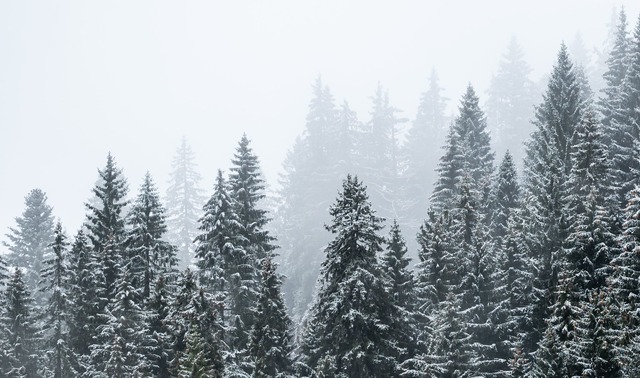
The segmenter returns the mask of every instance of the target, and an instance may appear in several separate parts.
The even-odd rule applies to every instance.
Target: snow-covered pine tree
[[[172,299],[172,294],[167,284],[163,274],[159,274],[156,278],[151,295],[146,304],[146,311],[145,326],[151,342],[147,351],[147,356],[151,368],[150,372],[152,376],[159,377],[169,377],[171,374],[171,363],[174,357],[172,346],[172,334],[169,322],[169,315],[171,308]]]
[[[523,200],[527,205],[529,224],[525,227],[531,235],[532,262],[535,266],[536,275],[534,279],[534,308],[531,316],[533,324],[533,342],[537,343],[543,336],[546,326],[545,321],[549,314],[549,309],[554,300],[561,247],[566,235],[566,214],[563,207],[565,194],[563,184],[568,178],[571,167],[571,150],[574,142],[575,130],[579,123],[583,112],[580,90],[566,46],[562,44],[541,105],[537,107],[534,122],[535,129],[527,145],[527,156],[525,160]]]
[[[452,125],[447,138],[444,155],[442,157],[437,170],[438,178],[434,191],[431,197],[432,205],[436,210],[454,207],[460,183],[462,177],[465,173],[469,175],[475,189],[485,197],[488,193],[490,178],[494,170],[493,166],[494,154],[491,150],[490,139],[486,124],[486,118],[479,105],[479,100],[472,86],[468,85],[467,89],[461,100],[458,117]],[[487,198],[482,198],[484,202]]]
[[[3,360],[0,372],[4,376],[12,378],[39,378],[38,365],[40,357],[40,342],[35,324],[36,316],[33,309],[33,300],[29,289],[25,281],[22,269],[16,268],[6,286],[0,322],[2,354]]]
[[[192,243],[197,233],[197,223],[202,206],[206,200],[200,188],[201,176],[196,170],[195,155],[184,136],[174,156],[172,163],[172,170],[170,174],[169,185],[166,192],[166,204],[167,240],[177,247],[177,256],[180,268],[183,269],[190,265],[194,251]]]
[[[382,268],[388,281],[388,290],[391,295],[392,305],[396,307],[397,317],[393,319],[393,326],[396,339],[395,343],[400,353],[397,357],[398,363],[414,357],[418,348],[418,333],[416,311],[416,303],[415,280],[413,274],[408,268],[411,260],[407,255],[407,248],[398,223],[394,219],[387,241],[387,247],[381,262]]]
[[[92,191],[96,198],[95,204],[87,203],[86,205],[88,212],[85,225],[88,230],[87,236],[91,242],[93,253],[100,265],[103,280],[100,284],[101,288],[101,301],[103,306],[112,300],[114,295],[116,282],[124,255],[124,243],[126,238],[125,229],[125,221],[123,211],[128,202],[125,198],[128,190],[126,181],[121,170],[117,167],[113,157],[109,152],[105,169],[99,170],[99,179]]]
[[[620,358],[625,366],[630,366],[640,350],[640,316],[637,311],[640,306],[640,288],[637,284],[640,280],[640,255],[637,251],[640,247],[640,187],[637,187],[628,194],[628,203],[622,216],[622,232],[618,239],[618,244],[621,249],[620,254],[611,260],[612,273],[608,280],[613,292],[620,322],[618,326],[622,334],[619,341],[619,346],[622,351]]]
[[[261,260],[276,248],[273,244],[275,238],[266,230],[266,226],[269,221],[268,212],[263,209],[261,202],[265,197],[265,184],[260,167],[258,158],[253,152],[250,146],[250,140],[243,134],[232,160],[232,167],[230,168],[229,181],[230,194],[235,202],[235,211],[242,225],[241,233],[246,240],[245,248],[251,255],[257,270]]]
[[[257,319],[252,329],[250,345],[250,357],[254,364],[253,377],[259,378],[278,377],[282,378],[292,376],[293,371],[292,355],[292,325],[287,312],[281,292],[282,280],[276,270],[276,265],[272,261],[271,257],[267,255],[262,264],[262,278],[256,313]]]
[[[244,246],[246,241],[241,232],[242,228],[239,218],[235,212],[235,202],[229,195],[229,189],[221,171],[219,169],[217,176],[213,194],[204,206],[204,214],[199,221],[200,234],[195,239],[196,246],[195,251],[196,262],[200,282],[214,297],[218,301],[229,301],[225,307],[230,311],[234,310],[232,304],[236,302],[235,297],[240,295],[240,287],[235,287],[232,278],[239,273],[238,259],[245,256]],[[226,317],[225,313],[221,314],[223,321]]]
[[[193,322],[190,326],[186,338],[185,352],[181,354],[179,359],[177,376],[180,378],[223,378],[223,371],[217,370],[208,355],[203,337],[197,322]]]
[[[515,164],[509,151],[507,150],[504,155],[498,171],[495,183],[493,185],[488,209],[490,220],[490,233],[495,245],[499,247],[503,244],[503,240],[507,233],[507,223],[511,213],[517,209],[520,205],[520,191]]]
[[[44,293],[37,291],[42,261],[50,251],[49,244],[53,241],[54,223],[52,208],[47,202],[47,197],[44,191],[37,188],[30,191],[25,198],[25,208],[21,216],[15,218],[16,228],[10,227],[9,232],[6,236],[9,242],[2,242],[8,249],[7,261],[9,265],[23,269],[25,282],[37,305],[43,305],[46,300]]]
[[[461,345],[463,357],[466,361],[466,370],[476,375],[500,374],[505,371],[507,362],[504,357],[497,355],[497,347],[503,337],[496,329],[491,314],[495,308],[495,284],[493,278],[496,261],[488,233],[488,227],[484,224],[482,212],[479,208],[481,194],[472,188],[471,177],[464,175],[456,199],[456,207],[452,209],[452,226],[454,238],[454,256],[457,268],[455,274],[453,293],[459,298],[457,302],[464,333],[468,336]]]
[[[127,237],[126,241],[128,260],[131,265],[131,285],[137,288],[142,288],[142,300],[149,298],[153,284],[156,280],[158,275],[162,275],[170,282],[175,282],[177,261],[175,247],[163,239],[167,230],[165,222],[165,210],[160,201],[159,195],[151,175],[147,172],[138,194],[127,216],[127,222],[131,228],[127,231]]]
[[[524,156],[522,146],[532,130],[530,123],[532,115],[535,94],[534,85],[529,77],[531,69],[524,59],[524,53],[516,38],[512,37],[499,65],[497,73],[492,77],[487,100],[487,122],[490,128],[493,146],[500,157],[508,150],[514,154],[514,163],[520,167]]]
[[[601,96],[597,104],[602,120],[605,142],[610,147],[612,164],[616,176],[619,176],[622,161],[620,160],[624,155],[620,154],[620,150],[626,148],[628,142],[623,132],[623,129],[619,127],[621,120],[619,110],[621,107],[622,95],[621,97],[622,84],[625,78],[628,65],[628,58],[629,42],[627,26],[627,20],[625,10],[621,9],[618,18],[612,47],[606,62],[607,69],[603,75],[605,86],[602,90]],[[624,200],[624,194],[621,188],[618,188],[618,201],[622,203]],[[622,177],[616,177],[618,181]]]
[[[93,338],[96,334],[96,330],[100,322],[97,316],[100,310],[99,295],[100,285],[103,280],[99,263],[90,246],[83,230],[79,230],[70,249],[68,260],[71,271],[68,294],[70,319],[69,324],[69,343],[76,356],[90,356],[90,346],[93,342]],[[76,368],[80,373],[83,369],[79,364]]]
[[[117,378],[149,376],[152,368],[147,349],[151,342],[145,326],[145,310],[140,306],[142,293],[142,288],[132,286],[132,276],[130,264],[123,266],[116,264],[119,273],[114,284],[114,292],[112,298],[103,311],[99,315],[102,319],[102,324],[97,328],[98,333],[91,347],[91,369],[86,373],[90,376]]]
[[[640,51],[640,15],[639,17],[628,49],[628,67],[620,89],[620,102],[616,113],[613,117],[613,126],[621,131],[620,145],[616,147],[616,168],[618,169],[620,194],[624,195],[640,183],[639,175],[640,171]]]
[[[336,202],[329,210],[334,221],[326,227],[335,237],[326,248],[327,257],[322,267],[318,293],[309,313],[303,337],[303,350],[306,364],[315,370],[317,374],[328,374],[332,376],[367,377],[387,377],[395,375],[397,350],[393,343],[392,322],[395,312],[385,286],[377,260],[377,254],[382,251],[383,238],[376,234],[381,228],[382,219],[376,216],[368,200],[365,188],[359,180],[348,175]]]
[[[577,358],[576,363],[582,371],[582,376],[593,377],[621,378],[634,376],[624,374],[624,365],[620,359],[617,340],[618,331],[616,314],[613,303],[613,296],[608,287],[604,287],[588,291],[587,300],[583,301],[583,315],[577,323],[576,332],[576,342],[570,346],[569,353]]]
[[[572,166],[566,185],[565,208],[568,213],[569,233],[566,240],[565,253],[573,283],[572,287],[579,296],[587,291],[605,286],[605,279],[609,274],[609,264],[613,256],[618,254],[612,249],[615,247],[614,234],[616,230],[612,213],[614,206],[611,185],[613,181],[606,147],[603,142],[601,126],[592,110],[587,110],[581,122],[576,129],[574,146],[571,154]]]
[[[434,68],[429,79],[429,86],[426,92],[422,93],[417,113],[401,151],[403,168],[401,175],[402,217],[406,219],[409,226],[418,227],[427,214],[429,198],[436,180],[435,171],[440,152],[440,148],[444,145],[446,132],[444,112],[446,105],[446,99],[442,96],[437,74]],[[410,228],[410,235],[418,232],[417,228]]]
[[[535,378],[565,378],[570,376],[566,366],[563,352],[560,348],[560,343],[558,335],[550,328],[548,328],[543,335],[538,349],[536,353],[535,363],[533,365],[528,377]]]
[[[77,376],[75,368],[77,364],[77,359],[70,342],[69,325],[72,320],[69,294],[71,273],[68,260],[68,245],[67,238],[62,229],[62,225],[59,221],[54,228],[54,240],[50,245],[53,254],[42,262],[43,267],[41,273],[40,288],[48,294],[48,302],[44,314],[44,320],[41,332],[45,361],[44,375],[48,377],[63,378],[73,378]]]

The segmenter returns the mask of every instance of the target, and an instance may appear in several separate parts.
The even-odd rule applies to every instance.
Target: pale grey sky
[[[303,129],[313,81],[320,73],[339,103],[346,98],[364,121],[368,118],[369,99],[379,81],[389,90],[391,103],[412,120],[432,67],[436,67],[453,111],[467,83],[472,82],[484,100],[486,88],[512,35],[517,36],[537,79],[550,70],[562,39],[570,43],[579,30],[588,47],[601,47],[613,7],[624,5],[633,28],[640,12],[639,1],[444,1],[128,1],[0,1],[0,236],[0,240],[23,209],[23,198],[32,187],[45,189],[55,212],[72,235],[84,218],[84,203],[110,150],[129,180],[131,195],[135,195],[144,172],[149,169],[164,193],[170,162],[183,134],[194,148],[206,189],[210,192],[217,167],[226,168],[242,132],[249,134],[270,183],[274,183],[286,152]]]

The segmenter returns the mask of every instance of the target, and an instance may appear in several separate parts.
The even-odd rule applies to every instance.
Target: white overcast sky
[[[56,214],[72,235],[85,216],[84,204],[110,150],[129,181],[131,195],[135,195],[144,172],[149,169],[164,193],[172,156],[184,134],[194,148],[206,190],[210,192],[217,167],[226,169],[242,132],[248,133],[269,181],[274,183],[287,150],[304,127],[312,83],[320,73],[338,102],[347,99],[363,121],[368,118],[369,99],[379,81],[388,89],[392,104],[413,120],[420,94],[425,90],[432,67],[436,67],[453,111],[467,83],[472,82],[483,99],[489,82],[512,35],[519,39],[536,79],[549,72],[561,41],[571,42],[579,31],[588,47],[601,47],[613,7],[624,6],[633,27],[640,11],[640,1],[470,1],[41,1],[7,0],[0,3],[0,235],[4,235],[24,208],[24,196],[35,186],[46,191]]]

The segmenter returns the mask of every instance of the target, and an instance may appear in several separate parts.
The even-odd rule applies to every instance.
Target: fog
[[[517,37],[536,82],[550,71],[561,40],[571,44],[579,31],[589,51],[602,48],[614,7],[625,6],[631,26],[640,10],[640,2],[572,1],[531,2],[496,1],[380,2],[362,1],[296,2],[179,2],[153,1],[83,2],[6,1],[0,3],[0,178],[0,229],[3,235],[24,208],[23,197],[34,187],[42,188],[69,233],[73,233],[85,217],[83,205],[110,150],[129,181],[130,193],[134,194],[146,170],[152,172],[163,194],[171,161],[183,135],[192,144],[207,192],[212,187],[217,167],[226,169],[243,131],[249,136],[270,185],[275,186],[286,153],[303,129],[313,82],[320,74],[339,104],[345,98],[363,120],[368,117],[372,95],[379,81],[388,90],[391,104],[410,120],[414,118],[420,94],[425,91],[432,68],[436,69],[448,100],[447,112],[453,114],[468,82],[474,84],[482,102],[511,36]]]

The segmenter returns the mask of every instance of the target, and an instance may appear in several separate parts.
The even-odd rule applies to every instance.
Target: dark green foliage
[[[121,170],[117,168],[113,156],[109,153],[107,157],[107,162],[105,168],[99,171],[99,181],[93,189],[93,193],[96,197],[94,203],[86,203],[88,212],[86,226],[93,251],[102,272],[101,293],[102,307],[114,297],[115,283],[118,277],[119,271],[124,254],[125,230],[125,221],[123,211],[128,202],[125,197],[128,191],[126,182]]]
[[[35,378],[39,376],[38,372],[39,352],[40,342],[35,324],[35,316],[31,294],[27,286],[21,269],[15,269],[6,287],[2,311],[0,319],[0,349],[2,349],[2,359],[0,369],[0,373],[9,378]]]
[[[336,202],[329,210],[334,221],[326,227],[335,237],[326,248],[327,257],[322,266],[319,292],[311,309],[304,333],[303,350],[307,364],[319,374],[327,376],[372,377],[386,377],[394,375],[396,350],[392,344],[392,319],[395,315],[381,275],[376,256],[382,249],[383,239],[375,233],[381,229],[382,219],[376,216],[370,205],[364,186],[355,178],[348,176]]]
[[[131,266],[131,284],[135,287],[142,287],[142,299],[149,298],[153,285],[158,275],[162,275],[171,282],[175,281],[177,261],[175,247],[164,240],[167,229],[165,222],[165,210],[161,203],[156,187],[148,171],[140,188],[139,194],[132,206],[127,217],[130,228],[127,233],[127,258]]]
[[[479,99],[470,84],[461,100],[458,117],[451,126],[446,142],[445,151],[437,168],[438,178],[434,191],[431,198],[433,207],[438,210],[452,207],[457,196],[462,177],[467,173],[475,189],[482,193],[488,190],[490,178],[493,172],[493,166],[494,154],[491,150],[490,139],[486,125],[486,118],[479,105]]]
[[[41,272],[41,287],[49,296],[48,303],[44,315],[44,324],[41,331],[43,347],[46,352],[45,357],[46,375],[56,378],[72,378],[78,376],[74,367],[77,366],[77,359],[70,342],[69,325],[72,318],[69,293],[71,272],[69,266],[67,253],[69,244],[59,221],[54,229],[54,241],[50,246],[52,250],[52,255],[43,261],[43,268]]]
[[[261,378],[285,376],[292,373],[292,325],[289,319],[281,292],[281,279],[276,271],[276,266],[268,256],[262,263],[262,275],[261,286],[257,304],[257,320],[252,329],[250,345],[250,356],[254,364],[254,368],[252,376]]]

